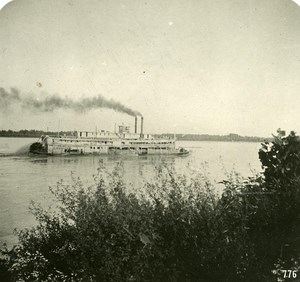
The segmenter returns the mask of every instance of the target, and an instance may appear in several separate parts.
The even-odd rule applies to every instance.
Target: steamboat
[[[102,130],[93,132],[82,131],[78,131],[74,134],[70,136],[41,136],[41,138],[30,146],[29,152],[35,154],[58,155],[86,155],[90,154],[103,155],[117,154],[122,155],[133,155],[137,156],[166,154],[171,155],[188,155],[189,151],[183,148],[176,148],[176,139],[164,138],[156,138],[149,134],[143,134],[143,117],[140,117],[140,131],[138,134],[138,118],[136,115],[135,120],[135,128],[134,133],[130,133],[130,127],[122,125],[118,126],[118,131],[110,132]]]

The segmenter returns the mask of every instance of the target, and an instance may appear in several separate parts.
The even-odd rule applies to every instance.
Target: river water
[[[185,173],[189,169],[200,171],[205,167],[210,179],[217,182],[223,180],[226,172],[234,169],[244,176],[251,176],[255,172],[260,171],[260,163],[258,157],[258,152],[261,143],[231,142],[178,141],[177,144],[190,150],[190,155],[178,157],[170,156],[153,156],[143,157],[132,156],[128,157],[86,156],[64,156],[54,157],[28,156],[27,152],[30,144],[37,140],[34,138],[0,138],[0,247],[4,242],[10,246],[18,241],[13,234],[14,228],[20,229],[32,226],[36,223],[28,208],[31,200],[47,205],[51,196],[48,188],[55,185],[59,180],[63,179],[67,182],[71,180],[71,174],[80,177],[85,186],[93,183],[93,177],[96,173],[100,162],[110,171],[118,162],[122,161],[124,168],[124,175],[125,181],[132,184],[135,189],[142,189],[142,181],[153,176],[154,167],[162,162],[173,163],[176,169],[181,173]]]

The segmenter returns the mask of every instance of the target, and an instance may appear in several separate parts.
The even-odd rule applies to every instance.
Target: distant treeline
[[[177,140],[196,141],[224,141],[233,142],[231,141],[240,142],[263,142],[267,139],[271,139],[269,138],[260,137],[254,136],[239,136],[241,135],[230,133],[232,134],[224,135],[218,135],[198,134],[176,134],[176,138]],[[163,134],[159,135],[155,135],[155,136],[160,137],[165,136],[163,137],[173,138],[175,134]]]
[[[1,130],[0,133],[0,137],[39,137],[42,135],[57,135],[57,132],[37,130],[22,130],[18,131],[8,130]],[[60,135],[64,135],[64,134],[68,135],[72,135],[74,133],[70,131],[62,131],[61,130]]]
[[[197,134],[176,134],[176,140],[197,141],[225,141],[232,142],[230,141],[241,142],[264,142],[267,138],[252,136],[239,136],[241,135],[231,133],[227,135],[219,135]],[[8,130],[0,130],[0,137],[39,137],[42,135],[49,135],[53,136],[58,134],[57,132],[37,130],[22,130],[18,131]],[[169,133],[165,134],[156,134],[153,136],[160,138],[165,137],[169,138],[173,138],[174,134]],[[74,131],[60,131],[59,134],[62,135],[73,135]]]

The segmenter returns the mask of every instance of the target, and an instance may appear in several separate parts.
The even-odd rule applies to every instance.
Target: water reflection
[[[188,158],[186,155],[185,157],[172,155],[166,156],[159,155],[145,156],[127,156],[123,155],[119,156],[112,155],[104,156],[87,155],[83,156],[77,156],[37,156],[15,157],[11,157],[11,160],[24,162],[28,162],[32,164],[40,165],[43,164],[59,166],[63,169],[65,165],[79,165],[84,167],[82,168],[93,168],[100,165],[103,166],[110,166],[121,162],[125,165],[132,165],[136,166],[147,165],[151,166],[156,165],[163,163],[174,163],[178,157],[181,161],[184,158]]]

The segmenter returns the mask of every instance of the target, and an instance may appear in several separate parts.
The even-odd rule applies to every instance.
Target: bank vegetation
[[[293,131],[287,136],[278,135],[272,142],[263,143],[259,155],[263,170],[255,176],[243,178],[233,172],[222,183],[224,187],[221,197],[215,190],[216,188],[203,173],[198,173],[188,177],[177,172],[172,166],[162,165],[156,169],[156,177],[152,182],[146,183],[142,193],[130,193],[130,187],[126,187],[122,175],[122,165],[117,166],[111,173],[100,167],[93,186],[85,188],[79,179],[74,179],[73,184],[67,185],[61,182],[51,190],[57,200],[59,208],[54,211],[50,211],[36,204],[32,205],[32,211],[38,222],[37,227],[18,231],[19,244],[11,249],[2,247],[0,265],[0,281],[205,281],[252,281],[284,281],[284,270],[292,270],[299,278],[300,246],[300,140]]]

